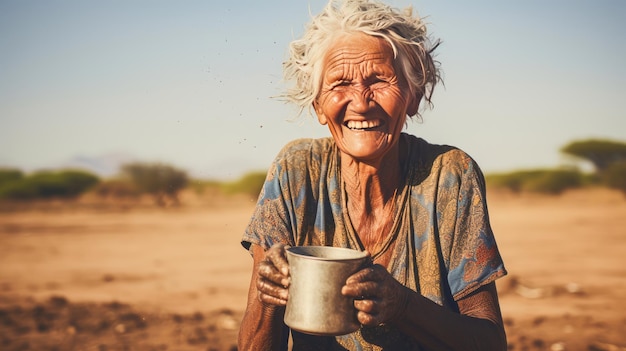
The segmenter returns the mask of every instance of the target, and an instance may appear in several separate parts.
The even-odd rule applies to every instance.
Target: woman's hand
[[[282,244],[275,244],[265,252],[265,258],[258,264],[257,273],[258,278],[256,282],[256,286],[258,291],[258,297],[260,301],[266,304],[284,306],[286,305],[288,297],[288,287],[290,283],[289,269],[285,254],[286,245]]]
[[[360,323],[367,326],[376,326],[382,323],[391,322],[400,317],[406,309],[409,299],[410,290],[397,281],[380,265],[373,265],[373,266],[363,269],[348,278],[342,289],[342,294],[348,296],[355,298],[354,305],[358,312],[357,317]]]

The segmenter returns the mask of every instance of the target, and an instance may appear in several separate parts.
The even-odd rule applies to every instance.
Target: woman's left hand
[[[342,289],[342,294],[348,296],[355,298],[354,305],[358,312],[357,317],[360,323],[367,326],[376,326],[382,323],[392,322],[400,317],[407,307],[411,291],[396,280],[389,274],[383,266],[379,265],[374,265],[367,268],[363,269],[349,277]]]

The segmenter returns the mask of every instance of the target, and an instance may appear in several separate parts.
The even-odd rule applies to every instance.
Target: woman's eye
[[[343,87],[351,85],[349,81],[339,81],[334,84],[334,87]]]
[[[371,83],[371,85],[379,85],[388,84],[388,80],[383,78],[378,78],[378,77],[374,79],[373,79]]]

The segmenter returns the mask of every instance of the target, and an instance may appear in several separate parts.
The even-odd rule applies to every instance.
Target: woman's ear
[[[326,125],[327,123],[327,119],[317,101],[314,101],[313,104],[312,104],[318,119],[319,123],[322,125]]]

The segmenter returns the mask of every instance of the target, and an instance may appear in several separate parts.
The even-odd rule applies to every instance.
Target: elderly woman
[[[489,222],[483,176],[477,165],[467,154],[453,147],[429,144],[424,140],[402,132],[408,116],[416,116],[422,99],[428,103],[439,76],[431,54],[436,45],[430,45],[423,22],[408,11],[398,11],[380,3],[363,0],[332,1],[313,19],[302,38],[290,45],[290,56],[284,65],[285,77],[295,83],[286,96],[302,109],[312,108],[322,126],[327,124],[332,138],[296,140],[285,146],[272,164],[255,210],[241,242],[252,254],[254,262],[247,306],[238,338],[240,350],[286,350],[290,332],[294,350],[506,350],[506,339],[494,280],[506,274]],[[373,265],[354,274],[346,281],[340,293],[353,298],[361,328],[352,334],[337,336],[314,336],[288,330],[283,321],[290,279],[285,253],[286,245],[316,245],[352,248],[370,252]]]

